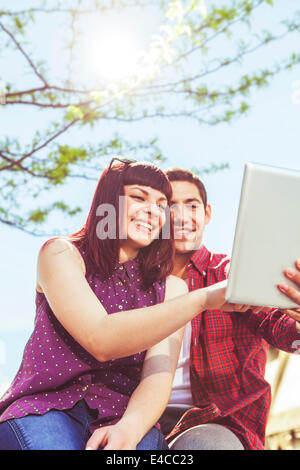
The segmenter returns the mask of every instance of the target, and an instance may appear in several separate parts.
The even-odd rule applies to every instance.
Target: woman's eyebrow
[[[148,196],[149,194],[149,192],[139,187],[136,186],[130,189],[134,190],[135,190],[135,189],[140,191],[146,195]],[[161,200],[167,201],[167,200],[166,196],[163,196],[159,198],[158,201],[163,201]]]

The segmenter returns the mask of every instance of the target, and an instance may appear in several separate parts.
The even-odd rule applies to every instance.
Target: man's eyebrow
[[[203,203],[203,201],[197,198],[188,198],[184,200],[183,199],[183,203],[184,203],[187,204],[185,203],[197,202],[201,204]],[[172,200],[171,199],[171,203],[176,204],[176,201]]]
[[[130,189],[132,189],[132,190],[136,189],[139,190],[146,195],[149,195],[149,192],[137,186],[134,187]],[[167,197],[165,196],[163,196],[159,198],[158,201],[163,201],[161,200],[167,201]]]

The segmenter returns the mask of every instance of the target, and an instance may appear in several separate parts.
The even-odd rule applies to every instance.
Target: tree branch
[[[17,48],[25,58],[34,72],[37,76],[44,84],[46,86],[48,86],[46,79],[44,78],[32,61],[28,55],[24,50],[21,45],[16,39],[12,33],[5,28],[5,27],[0,21],[0,26],[5,33],[9,36],[14,43]]]
[[[41,145],[32,149],[29,153],[24,154],[20,159],[15,161],[10,165],[9,165],[4,169],[10,170],[13,166],[17,165],[17,166],[21,163],[27,158],[28,158],[37,152],[44,148],[51,142],[64,133],[77,122],[80,120],[78,119],[74,119],[74,120],[57,132],[48,139]]]

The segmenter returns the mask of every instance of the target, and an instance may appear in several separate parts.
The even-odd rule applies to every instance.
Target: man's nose
[[[190,218],[188,212],[185,208],[186,207],[179,205],[177,205],[173,207],[172,206],[171,211],[172,211],[174,224],[178,226],[183,226],[189,222],[190,220]]]

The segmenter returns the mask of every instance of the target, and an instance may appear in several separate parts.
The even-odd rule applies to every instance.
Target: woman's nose
[[[144,214],[147,214],[148,217],[152,219],[154,218],[157,219],[160,217],[161,212],[159,208],[156,204],[150,203],[148,203],[143,209]]]

